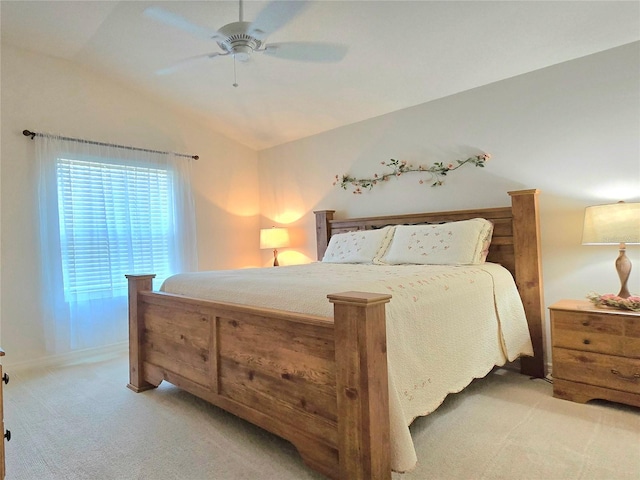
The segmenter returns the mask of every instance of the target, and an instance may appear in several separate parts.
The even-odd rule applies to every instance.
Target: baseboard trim
[[[77,364],[83,364],[103,361],[122,356],[128,352],[128,341],[101,347],[93,348],[74,351],[62,354],[47,356],[32,360],[12,363],[9,354],[3,358],[2,362],[4,370],[10,369],[14,371],[23,371],[37,369],[66,367]]]

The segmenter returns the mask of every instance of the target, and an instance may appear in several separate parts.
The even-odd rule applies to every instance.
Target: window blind
[[[162,281],[172,273],[171,262],[173,207],[172,172],[166,169],[133,166],[106,161],[93,161],[59,158],[56,163],[59,219],[62,265],[65,297],[101,298],[107,296],[127,295],[126,273],[155,273],[158,281]]]

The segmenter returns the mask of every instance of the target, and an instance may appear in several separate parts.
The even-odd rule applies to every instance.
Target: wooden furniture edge
[[[142,339],[144,328],[144,316],[138,312],[139,302],[139,292],[152,291],[152,280],[157,275],[153,274],[135,275],[131,274],[125,276],[128,280],[128,299],[129,321],[129,366],[130,380],[127,386],[129,388],[137,393],[154,388],[157,386],[143,380],[143,369],[144,355]]]
[[[334,304],[334,314],[336,353],[336,387],[338,414],[338,442],[340,478],[352,480],[391,479],[390,430],[385,305],[391,299],[391,295],[359,292],[346,292],[338,295],[328,295],[329,300]]]
[[[583,404],[595,399],[604,399],[637,407],[640,407],[640,394],[611,389],[567,380],[554,378],[553,396],[561,399]]]
[[[511,196],[513,215],[513,226],[515,261],[515,279],[523,304],[528,323],[534,353],[533,357],[521,357],[521,373],[542,379],[545,375],[545,368],[543,338],[543,325],[545,316],[542,274],[540,227],[538,194],[540,190],[534,189],[507,192]]]
[[[5,439],[10,442],[11,436],[11,432],[5,429],[4,416],[4,395],[3,390],[4,388],[2,384],[6,384],[10,381],[8,375],[4,372],[2,364],[0,364],[0,436],[3,436],[0,439],[0,480],[4,480],[6,473],[6,462]],[[6,356],[4,350],[0,347],[0,357]]]
[[[577,299],[562,299],[548,307],[549,310],[572,311],[577,310],[586,312],[601,313],[605,313],[613,315],[628,316],[640,316],[640,311],[636,311],[623,309],[617,309],[613,307],[601,306],[594,305],[594,304],[587,300]]]
[[[317,260],[322,260],[331,236],[331,222],[333,219],[335,211],[333,210],[320,210],[314,211],[316,222],[316,234],[317,256]]]

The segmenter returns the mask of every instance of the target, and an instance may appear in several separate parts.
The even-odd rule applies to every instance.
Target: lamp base
[[[629,278],[632,265],[631,262],[626,255],[626,247],[624,243],[621,243],[620,246],[619,255],[615,262],[617,272],[620,279],[621,284],[621,288],[620,292],[618,296],[624,299],[630,297],[630,293],[628,289],[627,284]]]
[[[273,266],[275,267],[279,266],[279,264],[277,256],[277,249],[274,249],[274,259]]]

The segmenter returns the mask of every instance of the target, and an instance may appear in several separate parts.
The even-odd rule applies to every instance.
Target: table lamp
[[[631,203],[620,202],[613,204],[590,206],[585,209],[582,245],[610,245],[619,244],[619,255],[615,262],[616,268],[621,284],[621,289],[618,296],[625,299],[630,296],[627,284],[632,265],[625,252],[627,244],[640,244],[640,203]]]
[[[287,228],[281,228],[271,227],[273,228],[261,229],[260,232],[260,249],[273,249],[274,257],[273,266],[279,266],[277,255],[277,248],[285,247],[289,246],[289,233]]]

